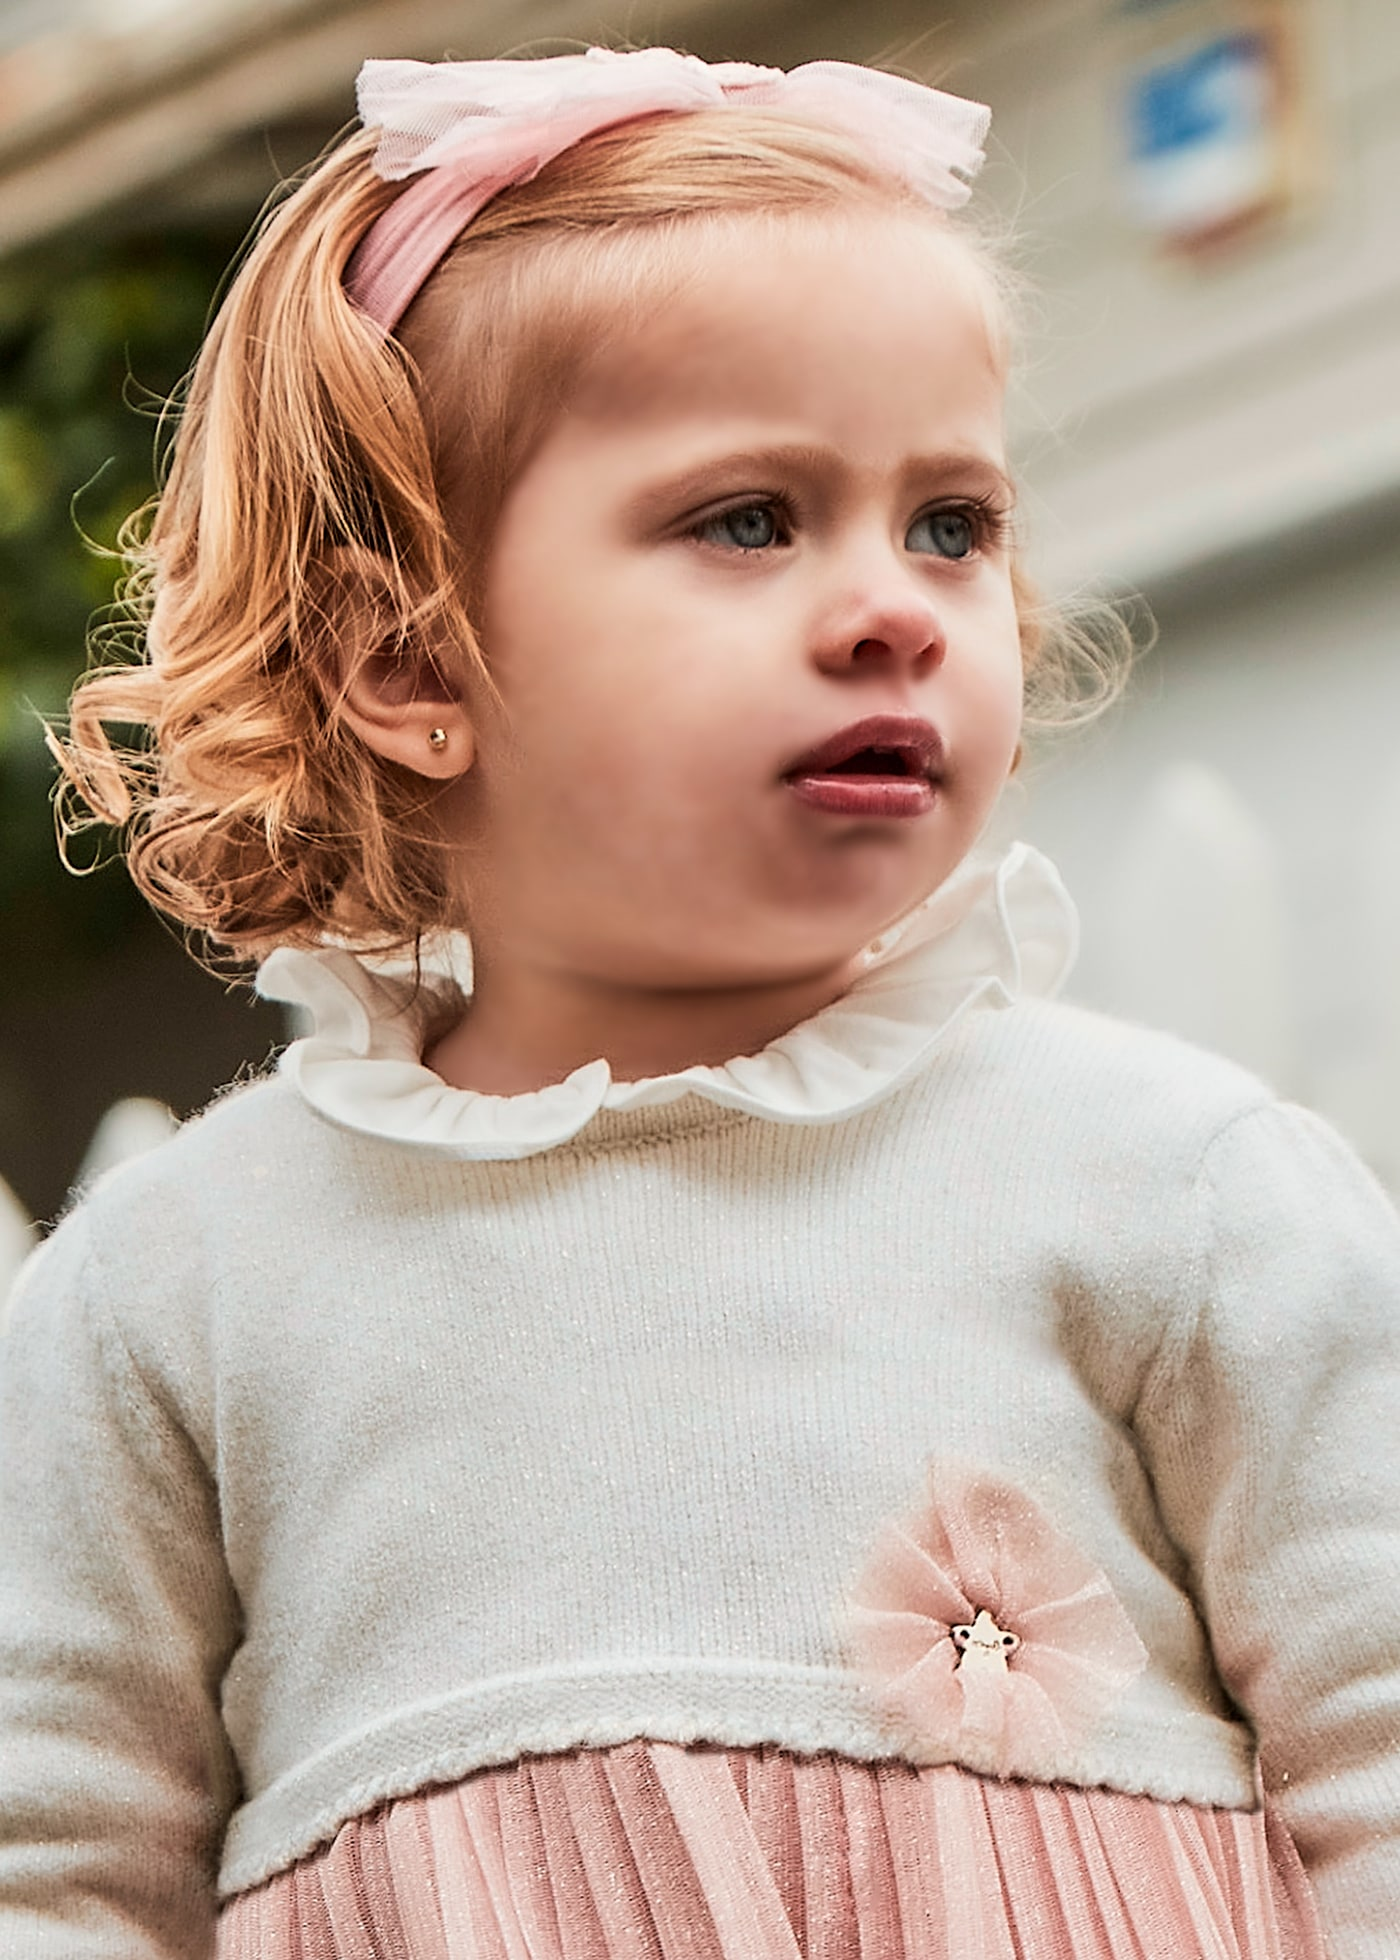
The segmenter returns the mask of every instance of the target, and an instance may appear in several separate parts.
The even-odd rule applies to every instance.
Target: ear
[[[410,635],[404,635],[387,568],[372,552],[344,547],[332,553],[318,570],[314,606],[322,621],[322,665],[329,706],[373,753],[427,778],[447,781],[463,775],[475,755],[475,733],[461,694],[439,655]]]

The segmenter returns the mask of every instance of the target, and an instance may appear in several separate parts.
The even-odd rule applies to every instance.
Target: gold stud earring
[[[448,741],[447,731],[440,727],[435,727],[429,731],[427,738],[429,746],[435,751],[440,752],[446,748]]]

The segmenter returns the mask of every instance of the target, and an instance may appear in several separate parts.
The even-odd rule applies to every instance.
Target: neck
[[[697,1064],[717,1064],[757,1051],[841,996],[853,977],[852,963],[846,960],[839,967],[793,981],[725,988],[655,990],[525,969],[504,973],[488,962],[475,971],[472,1003],[464,1017],[432,1046],[425,1060],[451,1086],[502,1096],[528,1093],[561,1081],[582,1065],[603,1057],[617,1081],[669,1074]]]

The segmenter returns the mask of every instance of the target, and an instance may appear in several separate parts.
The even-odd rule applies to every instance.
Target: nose
[[[866,564],[829,607],[813,641],[815,662],[824,673],[840,674],[863,668],[894,668],[922,674],[942,661],[946,646],[945,628],[936,601],[907,567],[892,561],[881,564]]]

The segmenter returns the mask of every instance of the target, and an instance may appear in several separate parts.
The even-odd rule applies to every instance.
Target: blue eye
[[[967,558],[975,551],[980,540],[975,515],[964,509],[945,509],[924,512],[914,522],[906,536],[906,548],[911,551],[931,554],[954,560]]]
[[[783,541],[777,509],[772,504],[756,502],[729,508],[705,519],[696,528],[695,535],[703,541],[747,552],[764,550]]]

